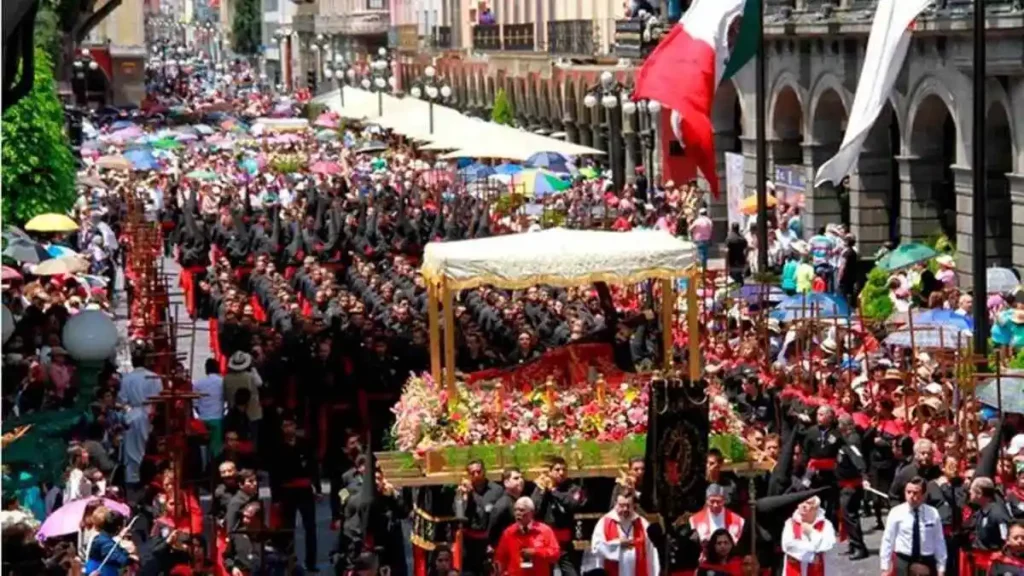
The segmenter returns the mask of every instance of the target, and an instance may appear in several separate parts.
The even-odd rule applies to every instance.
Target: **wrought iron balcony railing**
[[[594,29],[594,20],[556,20],[547,22],[548,52],[552,55],[570,55],[589,56],[595,54]]]
[[[440,49],[448,49],[452,48],[452,28],[449,26],[434,26],[432,32],[432,47]]]
[[[535,26],[532,22],[523,24],[507,24],[503,26],[503,49],[507,51],[535,51]]]
[[[488,51],[498,51],[502,49],[501,34],[501,26],[496,24],[478,24],[473,27],[472,33],[473,47],[475,50]]]

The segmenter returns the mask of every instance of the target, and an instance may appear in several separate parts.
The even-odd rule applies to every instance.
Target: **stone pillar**
[[[1012,216],[1012,266],[1020,272],[1024,271],[1024,174],[1007,174],[1010,192]]]
[[[584,121],[577,121],[575,128],[577,132],[578,140],[579,144],[584,146],[593,147],[593,134],[589,125]]]
[[[803,143],[805,177],[806,181],[804,222],[805,226],[805,235],[809,236],[814,234],[823,226],[841,222],[841,211],[838,194],[833,185],[828,183],[818,187],[814,187],[814,178],[817,166],[824,164],[834,154],[834,147],[815,143]]]
[[[943,179],[944,168],[940,158],[922,158],[914,156],[898,156],[900,188],[900,239],[902,243],[924,240],[935,233],[938,226],[938,209],[932,195],[932,187]]]
[[[563,127],[566,134],[566,141],[572,143],[580,143],[579,136],[577,129],[576,122],[571,118],[568,117],[563,120]]]
[[[970,167],[954,165],[951,168],[953,173],[956,198],[956,263],[960,285],[969,289],[972,285],[973,274],[972,257],[974,251],[973,220],[973,172]]]
[[[873,254],[890,239],[890,222],[899,216],[890,213],[891,203],[890,198],[891,178],[890,174],[891,162],[890,157],[865,150],[861,154],[854,173],[850,175],[849,184],[851,231],[857,238],[860,253],[867,255]]]
[[[663,112],[651,113],[651,128],[653,131],[653,165],[649,167],[648,174],[649,186],[652,188],[660,184],[663,172],[663,144],[662,140],[663,136],[661,128],[661,115]]]
[[[609,165],[611,162],[611,157],[610,150],[608,146],[608,138],[605,137],[603,125],[595,124],[590,126],[593,138],[593,142],[592,147],[606,152]]]
[[[632,124],[629,117],[624,115],[624,126],[623,133],[625,181],[631,184],[635,181],[636,175],[637,157],[639,146],[637,133],[633,129]]]

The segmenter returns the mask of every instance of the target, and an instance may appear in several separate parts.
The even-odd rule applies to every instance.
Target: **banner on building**
[[[741,204],[747,194],[744,184],[744,157],[741,153],[724,152],[725,168],[725,177],[727,197],[728,223],[742,223],[743,219],[741,211]]]
[[[806,168],[801,165],[788,165],[784,166],[776,166],[775,171],[776,198],[781,202],[803,208],[805,204],[806,184]]]

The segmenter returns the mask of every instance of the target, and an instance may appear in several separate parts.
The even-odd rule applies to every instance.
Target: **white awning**
[[[454,242],[432,242],[426,246],[421,270],[425,278],[436,285],[444,284],[451,289],[463,289],[486,285],[514,289],[539,284],[574,286],[600,281],[612,283],[632,283],[651,278],[674,278],[682,276],[695,261],[695,245],[676,238],[662,231],[642,230],[627,232],[557,229]]]

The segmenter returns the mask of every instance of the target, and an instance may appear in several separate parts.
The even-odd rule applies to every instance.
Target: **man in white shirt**
[[[815,496],[800,504],[796,512],[786,521],[782,536],[782,549],[785,555],[783,570],[784,576],[830,576],[835,573],[830,554],[836,543],[835,529],[820,507],[820,499]]]
[[[657,576],[660,572],[660,566],[657,550],[647,536],[648,522],[636,513],[635,491],[623,491],[617,497],[614,509],[599,520],[592,535],[591,552],[594,556],[594,568],[603,568],[607,573],[622,576]]]
[[[134,346],[132,353],[132,364],[134,369],[123,377],[118,395],[118,403],[134,408],[143,407],[148,399],[161,393],[163,388],[162,379],[147,368],[147,353],[144,346]]]
[[[895,507],[890,512],[886,521],[880,549],[881,571],[882,575],[910,576],[912,566],[915,574],[926,567],[928,575],[943,576],[945,572],[947,553],[941,518],[937,509],[924,503],[926,482],[922,477],[915,477],[908,482],[904,491],[906,502]]]
[[[206,376],[193,383],[193,392],[202,395],[194,401],[194,409],[196,417],[203,422],[209,433],[209,451],[215,455],[220,454],[223,433],[222,426],[222,420],[225,412],[223,379],[219,373],[219,362],[214,358],[208,358],[205,363],[205,370]]]

